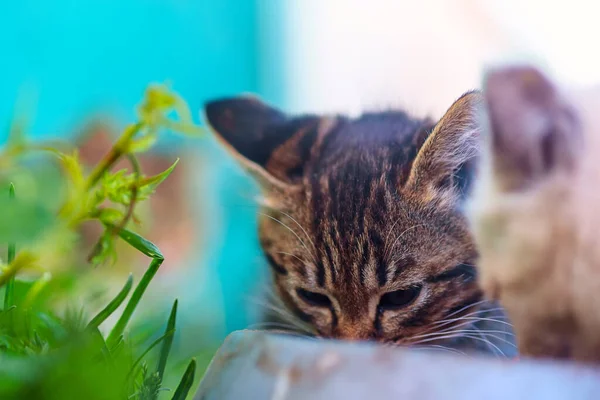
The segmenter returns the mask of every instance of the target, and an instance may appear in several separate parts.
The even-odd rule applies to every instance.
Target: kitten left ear
[[[416,192],[422,193],[428,200],[437,199],[444,196],[453,200],[461,197],[467,189],[471,177],[475,169],[475,162],[480,149],[480,139],[481,127],[480,120],[483,109],[483,97],[478,91],[472,91],[465,94],[455,101],[439,121],[417,154],[407,182],[406,187]]]
[[[284,188],[297,183],[304,176],[306,164],[319,134],[322,123],[321,118],[314,116],[291,117],[253,97],[234,97],[215,100],[207,103],[204,110],[207,121],[223,145],[258,182],[263,189]]]

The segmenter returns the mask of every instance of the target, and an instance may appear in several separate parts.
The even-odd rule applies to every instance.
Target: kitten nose
[[[370,327],[368,328],[364,328],[359,325],[339,325],[335,335],[336,338],[344,340],[353,341],[365,340],[372,339],[373,337]]]

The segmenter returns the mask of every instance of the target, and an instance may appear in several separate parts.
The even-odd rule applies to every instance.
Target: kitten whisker
[[[384,242],[384,259],[387,255],[387,251],[389,242],[390,235],[392,234],[393,230],[398,222],[402,219],[398,217],[392,225],[390,229],[389,229]]]
[[[475,333],[483,340],[485,340],[485,342],[484,342],[488,349],[491,350],[494,355],[497,355],[496,349],[490,345],[490,343],[489,338],[487,341],[486,338],[482,333],[482,332],[477,330],[475,326],[473,324],[473,328],[475,328]]]
[[[476,333],[482,335],[486,337],[491,337],[508,345],[514,348],[517,348],[515,344],[508,340],[495,334],[509,335],[508,336],[514,337],[515,335],[511,333],[503,331],[497,330],[483,330],[474,326],[473,329],[463,329],[444,332],[439,332],[432,334],[414,337],[413,339],[425,339],[426,336],[428,340],[439,340],[442,338],[447,338],[446,335],[455,335],[455,337],[468,337],[463,334],[469,334]],[[422,340],[414,343],[421,343],[427,340]]]
[[[479,308],[475,310],[463,315],[459,317],[451,318],[453,319],[462,318],[471,316],[479,314],[492,313],[496,312],[499,313],[499,316],[504,316],[504,312],[503,314],[504,309],[500,307],[496,307],[498,308],[493,308],[487,309],[483,308]],[[450,320],[451,319],[447,318],[457,314],[453,313],[452,313],[443,320],[436,322],[437,323]]]
[[[466,320],[480,321],[478,322],[486,321],[496,323],[498,323],[502,325],[508,326],[511,328],[514,326],[510,323],[502,320],[492,318],[484,317],[463,317],[455,319],[458,321],[463,320],[468,321]]]
[[[288,214],[280,210],[278,210],[278,212],[286,216],[292,220],[303,232],[306,237],[309,241],[312,246],[314,252],[315,250],[316,252],[316,247],[314,243],[309,235],[302,225],[295,219]]]
[[[290,324],[289,324],[274,322],[259,322],[257,323],[251,324],[246,327],[246,329],[255,330],[262,330],[264,329],[269,330],[272,328],[278,328],[292,331],[298,328],[294,326]]]
[[[296,329],[306,334],[313,335],[312,327],[299,319],[299,318],[289,311],[283,307],[272,303],[263,301],[259,299],[254,299],[255,304],[256,304],[274,312],[284,320],[292,325]]]
[[[505,322],[497,319],[485,317],[470,317],[466,318],[458,319],[452,322],[458,322],[438,332],[450,331],[459,327],[471,326],[475,327],[477,323],[482,322],[489,322],[493,324],[497,322],[503,327],[507,326]],[[504,331],[502,332],[508,333],[512,331]],[[428,331],[431,332],[431,330]]]
[[[312,247],[312,250],[316,252],[316,247],[313,241],[305,228],[295,219],[290,215],[287,213],[273,207],[263,204],[262,205],[263,207],[275,211],[284,215],[293,221],[302,231],[310,243]],[[310,255],[314,254],[311,252],[309,252]],[[278,222],[282,223],[281,221]]]
[[[313,252],[311,252],[308,248],[305,243],[296,232],[287,225],[278,219],[267,214],[260,212],[258,213],[278,223],[287,229],[294,234],[294,235],[300,242],[309,255],[316,264],[316,259]]]
[[[417,345],[433,341],[448,339],[465,338],[480,341],[490,346],[497,351],[504,357],[507,355],[497,346],[488,339],[470,335],[461,335],[453,333],[454,334],[449,334],[444,336],[433,338],[429,338],[410,344]]]
[[[456,325],[446,329],[436,332],[422,334],[411,337],[411,339],[418,339],[428,337],[434,337],[437,335],[441,335],[445,334],[449,332],[458,332],[457,328],[467,325],[474,324],[470,320],[461,324]],[[494,333],[503,334],[514,337],[514,333],[498,330],[484,330],[487,332]],[[482,331],[478,328],[474,327],[471,329],[473,332],[467,332],[470,330],[468,329],[459,330],[461,332],[470,333],[474,333],[475,329],[476,330]]]
[[[448,318],[438,321],[434,322],[430,324],[430,328],[422,333],[426,333],[430,332],[435,329],[438,329],[442,327],[465,319],[465,318],[472,317],[479,314],[489,313],[497,311],[503,311],[503,308],[496,308],[494,309],[480,309],[460,317],[448,319]],[[502,313],[499,317],[505,317]],[[488,317],[493,317],[493,315],[489,315]],[[473,322],[466,322],[469,323],[475,323]]]
[[[503,314],[499,314],[496,319],[491,317],[496,317],[496,315],[486,315],[479,317],[475,317],[476,315],[489,313],[489,310],[480,310],[464,315],[464,316],[432,322],[430,325],[434,328],[439,328],[439,324],[443,326],[453,322],[464,320],[469,320],[469,318],[490,318],[494,321],[496,321],[503,325],[508,326],[512,328],[512,324],[506,321]]]
[[[472,307],[476,307],[477,306],[488,302],[488,301],[484,299],[470,304],[461,308],[462,309],[457,310],[446,316],[446,318],[447,318],[460,313]]]
[[[443,334],[450,332],[456,329],[475,324],[477,322],[470,321],[466,321],[453,325],[452,325],[444,329],[437,331],[432,332],[432,330],[431,329],[422,334],[412,337],[412,339],[427,337]]]
[[[506,344],[514,348],[514,349],[518,349],[514,342],[512,342],[495,334],[496,333],[510,336],[514,338],[516,336],[513,334],[508,335],[508,333],[502,331],[494,330],[483,330],[479,328],[475,327],[476,332],[477,331],[486,337],[489,336]]]
[[[502,355],[506,357],[506,355],[496,346],[494,344],[492,348],[492,341],[489,340],[488,337],[491,337],[496,340],[504,343],[510,346],[515,349],[517,349],[517,347],[514,343],[496,335],[488,333],[486,333],[490,331],[485,330],[481,330],[475,327],[475,331],[481,339],[486,341],[486,344],[490,350],[494,351],[496,349],[500,351]]]
[[[304,260],[297,256],[291,253],[285,252],[278,251],[280,252],[276,252],[276,254],[281,254],[290,256],[295,258],[304,264],[305,266],[310,264],[305,260]]]
[[[310,335],[305,333],[301,333],[296,331],[289,331],[275,330],[271,330],[270,333],[277,334],[292,336],[304,339],[316,340],[318,338],[313,335]]]
[[[414,347],[414,349],[421,350],[440,350],[454,354],[458,354],[463,356],[467,356],[467,354],[457,349],[441,345],[437,345],[433,344],[435,345],[428,345],[416,347]]]
[[[397,236],[392,245],[384,254],[384,257],[386,257],[390,254],[388,254],[394,247],[398,241],[400,239],[408,232],[413,229],[424,226],[426,226],[426,224],[416,224],[406,229],[401,233]]]

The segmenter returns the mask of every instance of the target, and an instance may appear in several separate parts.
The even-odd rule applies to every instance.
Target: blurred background
[[[463,92],[478,87],[486,67],[512,61],[534,61],[565,81],[575,85],[600,82],[600,57],[593,51],[600,29],[595,20],[600,7],[589,1],[553,2],[546,1],[438,0],[406,1],[390,0],[85,0],[21,0],[0,5],[0,121],[7,126],[17,108],[29,117],[28,133],[37,139],[59,138],[76,141],[85,162],[94,163],[108,151],[113,136],[135,118],[135,108],[149,82],[167,82],[188,101],[198,123],[203,124],[201,109],[207,99],[251,92],[290,112],[345,113],[355,115],[363,110],[401,107],[414,114],[438,117]],[[195,141],[168,135],[142,162],[147,173],[163,171],[178,156],[182,161],[149,204],[146,236],[162,249],[167,260],[149,290],[153,303],[136,315],[139,324],[150,324],[156,314],[162,321],[174,297],[180,298],[180,327],[175,347],[185,355],[211,350],[230,332],[256,323],[260,310],[259,294],[268,278],[258,245],[255,225],[257,188],[209,135]],[[148,262],[134,258],[104,271],[104,283],[122,282],[129,270],[139,274]],[[85,234],[92,243],[97,233],[92,226]],[[0,130],[0,142],[6,141],[6,132]]]

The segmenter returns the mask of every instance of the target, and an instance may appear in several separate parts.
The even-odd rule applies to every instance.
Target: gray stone
[[[196,400],[255,400],[384,399],[475,399],[480,400],[511,399],[600,399],[600,369],[567,363],[544,361],[502,359],[478,356],[466,356],[364,343],[339,342],[279,335],[256,331],[241,331],[230,334],[214,358],[195,396]]]

